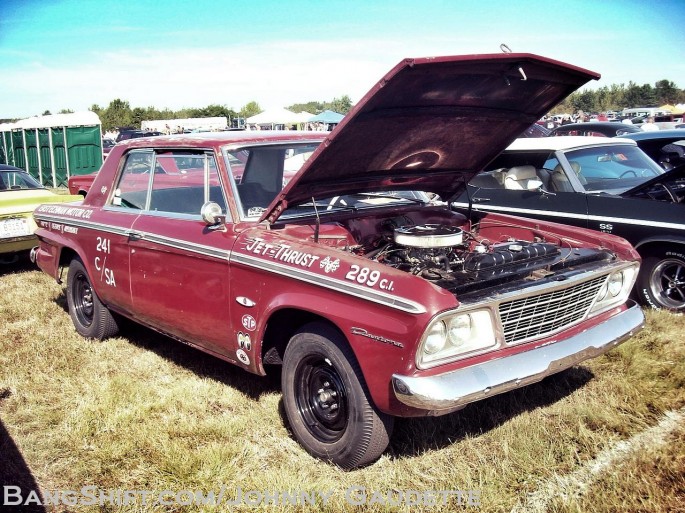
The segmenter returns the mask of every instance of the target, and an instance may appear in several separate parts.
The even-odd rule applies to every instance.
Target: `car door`
[[[623,237],[633,244],[638,245],[642,242],[653,240],[680,240],[683,236],[683,222],[685,218],[683,205],[664,201],[660,201],[644,198],[632,198],[606,194],[600,195],[588,195],[589,221],[589,228]]]
[[[229,343],[229,288],[230,282],[229,251],[235,239],[229,223],[227,229],[214,229],[201,219],[201,206],[208,200],[218,203],[226,213],[226,202],[219,178],[215,157],[211,152],[159,151],[153,155],[154,160],[148,196],[145,205],[131,230],[129,243],[130,251],[131,289],[134,312],[139,320],[162,331],[205,349],[234,359],[233,344]]]
[[[120,171],[111,197],[102,209],[93,209],[89,213],[89,222],[98,228],[83,233],[84,247],[88,266],[94,269],[91,278],[101,300],[106,304],[128,315],[133,315],[131,297],[129,235],[135,221],[141,212],[147,192],[150,174],[151,150],[132,150],[124,155],[120,164]],[[131,201],[122,201],[122,195]]]

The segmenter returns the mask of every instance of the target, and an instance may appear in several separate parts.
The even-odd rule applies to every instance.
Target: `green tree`
[[[326,108],[340,114],[346,114],[352,109],[353,105],[349,95],[345,95],[340,98],[334,98],[332,102],[330,102]]]
[[[659,80],[655,85],[655,94],[656,100],[659,105],[668,104],[673,104],[677,103],[679,95],[679,91],[675,84],[671,81],[665,80]]]
[[[119,99],[115,99],[110,102],[109,106],[105,109],[100,117],[103,130],[106,131],[118,128],[129,127],[133,125],[132,117],[132,113],[129,102]],[[138,126],[134,128],[141,128]]]
[[[263,112],[263,110],[256,101],[251,101],[241,108],[239,112],[239,116],[243,118],[247,118]]]
[[[286,107],[286,109],[296,113],[303,112],[301,111],[308,112],[314,114],[318,114],[325,110],[324,103],[316,101],[311,101],[306,103],[297,103]]]

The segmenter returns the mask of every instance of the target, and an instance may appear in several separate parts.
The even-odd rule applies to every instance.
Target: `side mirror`
[[[206,224],[212,227],[223,227],[226,221],[226,217],[223,212],[220,206],[216,203],[211,201],[205,203],[201,208],[201,215]]]

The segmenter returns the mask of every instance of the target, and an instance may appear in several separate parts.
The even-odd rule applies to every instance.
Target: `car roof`
[[[13,171],[26,172],[25,170],[14,166],[2,164],[0,164],[0,171]]]
[[[565,136],[563,137],[529,138],[519,138],[514,141],[507,147],[507,151],[534,150],[546,150],[551,151],[566,150],[581,147],[594,146],[637,145],[634,141],[627,139],[595,137],[589,136]]]
[[[617,137],[638,141],[648,140],[681,138],[685,139],[685,129],[668,129],[666,130],[651,131],[645,132],[644,131],[628,134],[623,134]]]
[[[235,131],[213,132],[203,132],[156,136],[151,137],[130,139],[118,142],[117,146],[132,148],[190,147],[203,148],[231,145],[249,146],[253,144],[278,143],[288,143],[314,141],[319,142],[325,139],[330,132],[275,130],[262,130],[258,131]]]

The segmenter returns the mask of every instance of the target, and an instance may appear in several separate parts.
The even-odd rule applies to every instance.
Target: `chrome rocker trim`
[[[645,320],[643,311],[633,301],[629,301],[629,309],[596,326],[571,337],[517,354],[438,375],[423,377],[413,377],[394,374],[392,380],[395,395],[399,401],[409,406],[427,411],[431,415],[443,415],[460,409],[471,403],[530,384],[540,381],[546,377],[571,367],[587,359],[601,355],[634,335],[643,328]]]

